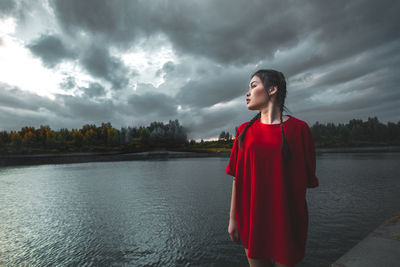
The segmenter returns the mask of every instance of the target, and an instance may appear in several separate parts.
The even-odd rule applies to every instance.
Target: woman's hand
[[[231,219],[229,220],[228,233],[229,235],[231,240],[236,243],[239,244],[240,244],[240,239],[238,229],[237,223],[235,219]]]

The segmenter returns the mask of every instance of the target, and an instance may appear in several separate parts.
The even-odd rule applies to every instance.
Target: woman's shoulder
[[[238,131],[239,133],[243,131],[246,126],[249,122],[250,121],[248,121],[241,123],[238,127]]]
[[[298,117],[297,117],[290,115],[291,118],[290,119],[292,120],[292,124],[295,125],[301,129],[304,128],[309,128],[309,127],[308,123],[304,120],[303,120]]]

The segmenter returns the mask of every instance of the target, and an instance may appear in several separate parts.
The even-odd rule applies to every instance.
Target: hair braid
[[[238,141],[239,149],[243,150],[242,149],[242,144],[244,140],[246,133],[247,129],[257,120],[261,117],[261,112],[260,112],[256,114],[247,124],[244,129],[238,137]]]
[[[282,116],[283,110],[283,104],[281,104],[280,107],[280,123],[282,135],[282,160],[291,158],[291,151],[284,133],[283,122]]]
[[[291,152],[285,134],[284,135],[283,121],[282,116],[283,118],[284,104],[284,100],[286,97],[287,92],[286,87],[286,82],[283,73],[278,71],[278,88],[282,91],[281,94],[277,94],[280,96],[278,100],[278,102],[280,109],[280,121],[282,136],[282,159],[287,159],[291,158]]]

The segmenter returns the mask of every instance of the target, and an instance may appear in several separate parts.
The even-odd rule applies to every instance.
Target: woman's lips
[[[246,102],[249,103],[251,101],[248,99],[246,99]]]

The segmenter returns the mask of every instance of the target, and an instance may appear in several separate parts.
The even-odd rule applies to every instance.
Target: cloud
[[[42,61],[46,67],[51,68],[55,67],[60,62],[65,59],[72,59],[75,57],[74,53],[66,48],[62,42],[57,36],[51,35],[41,35],[38,39],[33,41],[32,43],[27,45],[27,46],[33,54],[41,58]]]
[[[86,94],[83,97],[67,95],[58,94],[56,97],[56,102],[60,103],[63,111],[60,115],[65,116],[70,118],[74,118],[78,117],[82,120],[88,121],[107,121],[116,119],[115,116],[115,105],[111,99],[105,99],[95,100],[88,98]]]
[[[312,32],[318,32],[318,41],[329,51],[323,59],[330,60],[334,57],[338,59],[397,38],[393,34],[396,27],[397,15],[395,11],[400,4],[394,1],[386,4],[373,2],[357,1],[347,3],[337,1],[327,4],[313,0],[297,3],[282,1],[269,2],[259,1],[226,1],[203,1],[199,2],[175,1],[152,2],[138,1],[119,1],[111,5],[108,1],[59,1],[53,3],[61,26],[70,34],[74,34],[80,29],[93,35],[107,37],[107,42],[129,47],[139,38],[149,36],[161,32],[167,35],[179,54],[189,54],[210,58],[222,64],[247,64],[263,58],[272,59],[277,50],[286,50],[297,46],[302,39]],[[369,30],[353,31],[356,28]],[[195,8],[197,16],[192,16]]]
[[[169,61],[165,63],[162,68],[155,73],[156,78],[157,77],[161,76],[161,75],[165,77],[166,76],[173,72],[175,69],[175,64],[171,61]]]
[[[102,40],[109,45],[114,44],[119,47],[126,49],[141,38],[145,38],[161,32],[167,36],[179,54],[192,54],[198,56],[207,57],[221,63],[245,64],[266,56],[272,57],[275,49],[279,47],[290,47],[297,43],[296,33],[301,24],[302,18],[295,15],[296,8],[288,10],[284,3],[267,3],[261,2],[236,1],[234,5],[229,1],[218,1],[218,3],[207,1],[192,3],[184,1],[147,2],[139,1],[119,1],[111,5],[108,1],[76,1],[53,1],[53,7],[60,25],[66,33],[75,36],[82,31]],[[284,11],[286,22],[281,24],[280,17]],[[197,16],[193,16],[193,9],[197,10]],[[268,9],[274,11],[265,16]]]
[[[21,90],[17,87],[0,82],[0,114],[1,130],[18,130],[26,126],[34,126],[38,127],[40,124],[44,125],[49,124],[51,119],[54,117],[53,114],[59,113],[61,119],[65,115],[60,108],[59,104],[46,97],[40,96],[30,92]],[[51,126],[55,125],[54,121]]]
[[[57,94],[55,101],[46,97],[40,96],[0,82],[0,109],[3,114],[2,118],[2,128],[9,129],[13,129],[25,126],[20,123],[22,121],[32,125],[38,126],[39,122],[45,123],[51,120],[53,123],[52,128],[56,126],[61,128],[68,126],[63,124],[65,119],[69,123],[73,121],[77,122],[81,125],[92,122],[116,121],[116,108],[112,100],[108,99],[93,100],[86,94],[82,97],[76,96]],[[89,87],[99,87],[99,84],[93,84]],[[32,121],[26,120],[31,117]],[[15,118],[20,118],[20,122]],[[9,113],[9,116],[4,115]],[[42,119],[47,117],[49,119]],[[24,119],[25,114],[27,117]],[[74,126],[77,127],[76,123]]]
[[[54,111],[58,109],[58,105],[49,99],[50,98],[40,96],[34,93],[22,90],[17,87],[13,86],[0,82],[0,107],[6,107],[11,109],[15,109],[33,111],[39,111],[40,108],[45,108],[51,111]],[[12,120],[12,118],[9,119]]]
[[[65,32],[71,35],[77,35],[79,31],[83,31],[97,38],[105,37],[103,45],[108,45],[111,43],[118,43],[122,45],[135,39],[140,26],[143,26],[145,22],[150,22],[149,14],[144,5],[141,5],[139,1],[120,1],[111,3],[110,1],[104,0],[70,1],[55,1],[51,2],[60,25]]]
[[[15,9],[16,5],[15,1],[11,0],[4,0],[0,1],[0,19],[3,15],[4,16],[9,14]]]
[[[135,115],[142,116],[147,116],[152,115],[161,116],[165,118],[171,117],[175,117],[177,114],[177,108],[175,99],[172,97],[162,93],[152,92],[146,92],[142,94],[137,94],[135,93],[130,95],[127,99],[128,108],[126,108],[126,113],[132,111]]]
[[[245,100],[245,95],[248,89],[248,82],[250,78],[248,73],[242,72],[235,75],[231,72],[224,72],[218,73],[219,72],[202,76],[200,79],[196,78],[196,80],[190,81],[179,89],[178,93],[175,96],[180,105],[191,108],[208,107],[218,103],[229,101],[241,95],[243,96],[243,104]]]
[[[67,78],[66,76],[60,84],[60,87],[65,90],[68,91],[76,87],[77,86],[75,78],[72,76],[67,76]]]
[[[92,76],[103,79],[111,83],[113,90],[118,90],[122,89],[128,85],[130,77],[135,75],[134,71],[129,70],[122,61],[118,58],[110,55],[108,48],[101,45],[97,44],[87,48],[85,52],[80,59],[81,63]]]
[[[101,84],[94,82],[96,83],[90,83],[89,87],[85,88],[86,87],[80,87],[80,89],[84,91],[85,95],[88,97],[95,97],[104,96],[106,92],[105,93],[105,89]]]

